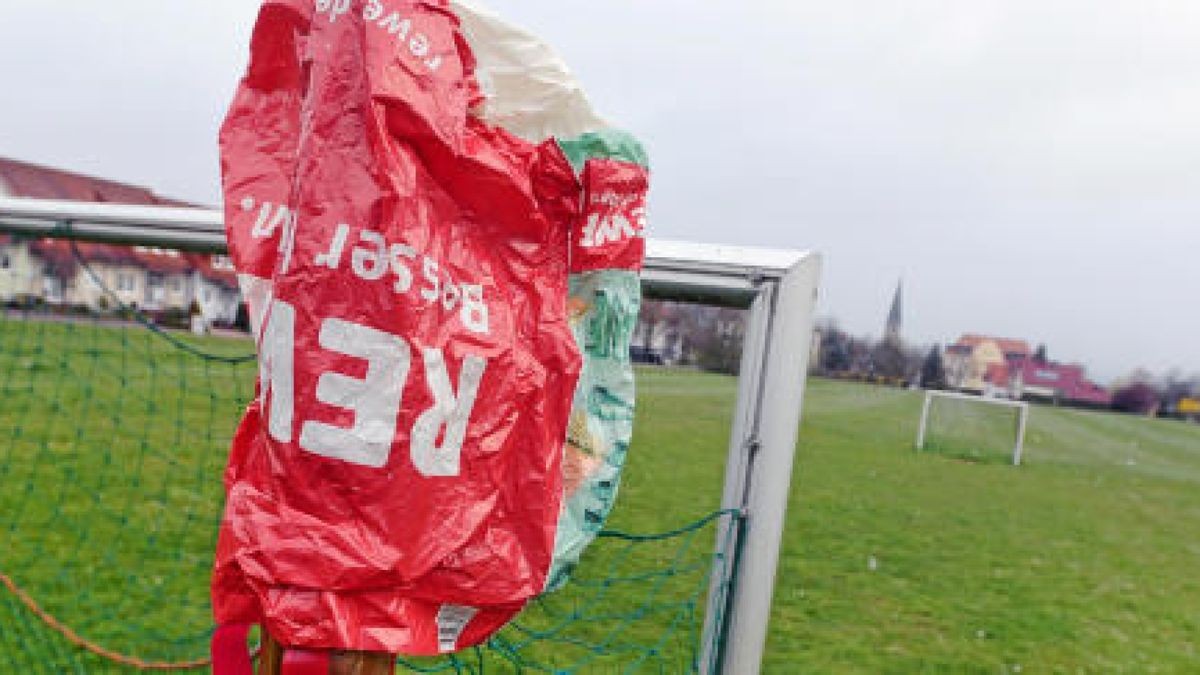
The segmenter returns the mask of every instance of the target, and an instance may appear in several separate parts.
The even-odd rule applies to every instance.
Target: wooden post
[[[262,638],[256,671],[256,675],[280,675],[282,669],[283,647],[263,627],[261,630]]]

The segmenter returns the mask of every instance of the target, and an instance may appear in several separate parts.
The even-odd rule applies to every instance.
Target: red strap
[[[281,670],[281,675],[328,675],[330,666],[330,653],[326,651],[314,651],[295,649],[287,649],[284,654]]]
[[[247,639],[251,626],[247,624],[230,624],[219,626],[214,633],[211,642],[212,670],[213,675],[253,675],[251,656],[247,643]]]

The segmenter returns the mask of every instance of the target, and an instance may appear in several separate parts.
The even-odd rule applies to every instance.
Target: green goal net
[[[920,444],[922,450],[940,454],[956,460],[985,464],[1012,464],[1019,458],[1018,448],[1023,442],[1024,427],[1021,420],[1027,408],[1020,403],[1008,400],[937,392],[928,394],[922,415]]]
[[[208,583],[222,498],[221,480],[231,434],[252,391],[257,366],[247,337],[203,337],[160,329],[133,309],[98,314],[42,305],[8,306],[0,317],[0,542],[0,673],[121,673],[148,670],[205,670],[212,628]],[[722,468],[735,390],[734,379],[656,371],[643,372],[641,418],[613,527],[589,551],[568,588],[540,599],[485,647],[442,659],[400,662],[397,669],[424,672],[688,672],[697,670],[701,650],[720,641],[718,634],[705,634],[705,608],[710,590],[727,592],[734,558],[728,546],[713,548],[719,526],[739,517],[718,510]]]

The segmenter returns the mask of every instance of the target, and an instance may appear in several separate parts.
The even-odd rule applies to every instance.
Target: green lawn
[[[253,378],[253,363],[237,365],[197,358],[144,329],[35,321],[4,321],[0,323],[0,542],[0,568],[54,615],[82,635],[112,649],[156,659],[177,660],[203,656],[210,623],[204,570],[210,566],[221,491],[220,479],[230,436]],[[98,672],[103,663],[81,656],[42,626],[8,594],[0,593],[0,672]],[[249,342],[209,339],[197,344],[221,357],[253,351]]]
[[[1025,467],[965,462],[953,457],[911,452],[921,398],[911,393],[817,380],[810,389],[774,612],[768,662],[772,672],[955,672],[1200,672],[1200,484],[1200,426],[1040,407],[1032,409]]]
[[[911,449],[921,397],[909,392],[814,379],[810,385],[768,649],[767,672],[1166,672],[1200,672],[1200,585],[1194,573],[1200,566],[1200,426],[1038,407],[1033,410],[1024,468],[961,459],[971,453],[916,453]],[[255,368],[196,358],[141,329],[0,320],[0,568],[76,631],[111,648],[153,659],[176,660],[204,656],[209,626],[207,579],[226,447]],[[691,657],[712,531],[710,527],[660,542],[627,544],[608,539],[593,549],[573,588],[549,600],[504,639],[526,665],[606,673],[641,663],[648,672],[680,672]],[[671,529],[712,512],[718,505],[735,381],[730,378],[660,370],[641,371],[639,424],[613,529],[644,533]],[[0,589],[0,672],[124,672],[77,653]],[[211,339],[192,344],[222,355],[244,353],[249,343]],[[488,672],[512,672],[506,661],[494,661]]]

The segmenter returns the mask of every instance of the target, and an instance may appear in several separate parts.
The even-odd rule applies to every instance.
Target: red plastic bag
[[[447,3],[363,0],[267,0],[253,36],[251,63],[222,131],[223,168],[230,249],[249,296],[260,350],[260,388],[236,435],[225,478],[228,502],[220,530],[212,596],[218,623],[263,623],[277,640],[292,647],[434,654],[476,645],[515,615],[546,584],[562,497],[562,449],[581,358],[567,323],[568,227],[579,218],[580,184],[554,140],[535,144],[484,123],[469,111],[482,100],[472,74],[474,60]]]

